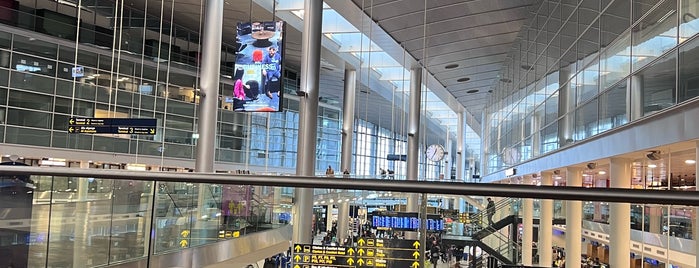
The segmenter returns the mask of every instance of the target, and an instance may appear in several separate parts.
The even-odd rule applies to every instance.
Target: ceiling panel
[[[499,0],[474,0],[470,1],[450,0],[399,0],[389,1],[351,0],[357,5],[413,56],[427,66],[429,72],[472,114],[480,121],[482,111],[489,95],[489,91],[498,77],[508,54],[512,52],[519,41],[519,32],[532,16],[534,10],[540,6],[542,0],[523,0],[519,1]],[[459,83],[456,79],[468,77],[469,81]],[[466,93],[473,89],[478,89],[478,93]],[[426,61],[421,60],[426,56]]]

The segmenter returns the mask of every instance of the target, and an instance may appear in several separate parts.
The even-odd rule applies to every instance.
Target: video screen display
[[[232,105],[233,111],[258,112],[274,112],[279,111],[283,92],[282,82],[284,21],[269,21],[267,22],[237,23],[237,45],[238,49],[235,62],[235,69],[232,75],[234,82],[233,96],[231,96]]]

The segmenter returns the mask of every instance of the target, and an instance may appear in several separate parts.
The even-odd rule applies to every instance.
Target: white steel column
[[[84,262],[84,256],[86,251],[89,246],[90,234],[90,211],[87,197],[88,193],[89,183],[88,178],[77,178],[77,200],[74,200],[75,204],[74,228],[73,251],[73,267],[79,268],[82,267],[87,267],[87,263]],[[89,162],[83,160],[80,164],[80,168],[86,169],[89,168]]]
[[[419,155],[420,119],[422,69],[419,67],[414,67],[411,69],[410,84],[409,109],[408,127],[407,162],[407,180],[418,180]],[[406,212],[417,212],[419,195],[411,192],[407,197]],[[406,232],[405,239],[417,239],[417,233],[413,232]]]
[[[465,131],[464,123],[465,125],[464,118],[464,112],[457,112],[457,139],[456,160],[455,158],[456,163],[455,168],[456,166],[456,181],[462,182],[466,180],[464,180],[464,156],[463,158],[464,152],[464,129]]]
[[[559,124],[559,129],[558,133],[559,141],[559,146],[562,147],[572,142],[574,123],[574,117],[567,113],[575,109],[575,91],[571,89],[570,82],[568,80],[571,74],[570,66],[565,66],[559,70],[559,82],[562,86],[559,92],[558,113],[559,117],[565,115],[563,119]]]
[[[627,86],[627,100],[626,104],[627,118],[629,122],[638,119],[643,116],[643,97],[642,93],[643,85],[643,79],[642,75],[633,75],[628,79]]]
[[[609,261],[610,267],[625,267],[629,266],[630,246],[630,203],[610,203],[609,220],[610,228],[609,239],[610,243],[609,248]],[[627,189],[631,187],[632,165],[632,161],[628,159],[618,158],[612,158],[610,161],[610,188],[623,188]]]
[[[353,137],[354,125],[354,118],[356,91],[356,70],[350,69],[345,69],[344,84],[343,107],[342,141],[341,163],[340,172],[344,172],[344,170],[348,170],[350,173],[354,173],[352,166]]]
[[[534,239],[533,228],[533,220],[534,200],[530,198],[524,198],[522,206],[522,226],[523,230],[522,239],[522,265],[527,266],[531,266],[533,263],[533,248],[532,243]],[[523,184],[530,185],[532,180],[531,175],[526,175],[528,176],[524,176]]]
[[[553,219],[553,200],[549,199],[541,199],[539,231],[538,247],[539,261],[539,266],[547,266],[551,265],[553,261],[552,254],[552,239],[553,227],[552,223]],[[553,184],[552,172],[541,172],[541,186],[552,186]]]
[[[338,204],[337,237],[338,245],[342,245],[344,239],[348,237],[349,225],[349,216],[350,206],[349,201],[343,200],[342,199],[342,203]]]
[[[317,126],[319,91],[319,81],[323,1],[304,1],[304,15],[302,37],[301,78],[300,91],[304,93],[300,99],[299,112],[299,131],[297,149],[297,166],[296,171],[297,175],[310,176],[315,176]],[[313,188],[296,188],[295,197],[296,214],[294,214],[292,242],[308,244],[312,242],[312,235],[311,231],[313,207]]]
[[[213,172],[215,149],[215,137],[217,122],[217,118],[220,69],[224,2],[223,0],[206,0],[205,18],[202,39],[202,50],[201,72],[199,85],[201,94],[200,99],[200,108],[198,121],[198,128],[199,138],[197,142],[195,165],[196,172]]]
[[[565,245],[566,267],[581,267],[582,229],[582,201],[574,201],[571,200],[565,201],[566,205],[566,232],[565,230],[566,238]],[[566,170],[566,187],[572,186],[581,187],[582,185],[582,168],[568,167]]]
[[[325,231],[329,233],[332,229],[333,217],[333,212],[334,206],[333,204],[329,204],[328,206],[327,204],[326,215],[326,221],[325,225],[326,229]]]

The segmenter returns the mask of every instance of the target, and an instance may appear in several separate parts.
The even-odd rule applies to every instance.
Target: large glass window
[[[632,53],[632,71],[636,71],[646,64],[652,61],[665,52],[673,48],[677,43],[677,19],[676,0],[665,0],[632,28],[632,40],[633,44]]]
[[[682,46],[679,51],[679,101],[684,101],[699,96],[699,66],[695,63],[699,62],[699,39],[695,39],[688,43]]]
[[[699,1],[693,0],[680,0],[680,10],[679,14],[680,18],[680,27],[679,32],[680,42],[683,42],[699,32]]]
[[[642,81],[640,87],[642,90],[641,94],[642,98],[643,115],[648,115],[669,107],[676,103],[676,53],[672,53],[659,59],[636,75],[640,77],[631,81]],[[636,92],[631,93],[635,94]]]

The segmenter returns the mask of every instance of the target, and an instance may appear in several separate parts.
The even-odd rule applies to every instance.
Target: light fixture
[[[453,69],[458,67],[460,65],[458,64],[451,64],[447,65],[443,68],[448,69]]]
[[[457,82],[466,82],[470,80],[470,78],[468,77],[463,77],[458,79],[457,78]]]
[[[602,170],[597,173],[601,175],[607,174],[605,173],[607,172]]]
[[[591,170],[596,168],[596,163],[588,163],[586,166],[587,168]]]
[[[470,94],[479,92],[479,90],[477,89],[474,89],[470,90],[467,91],[465,92]]]
[[[697,161],[692,159],[688,159],[684,161],[686,163],[684,164],[689,164],[689,165],[697,163],[695,162]]]
[[[650,164],[649,163],[648,168],[652,168],[650,169],[655,168],[658,166],[655,164]]]

